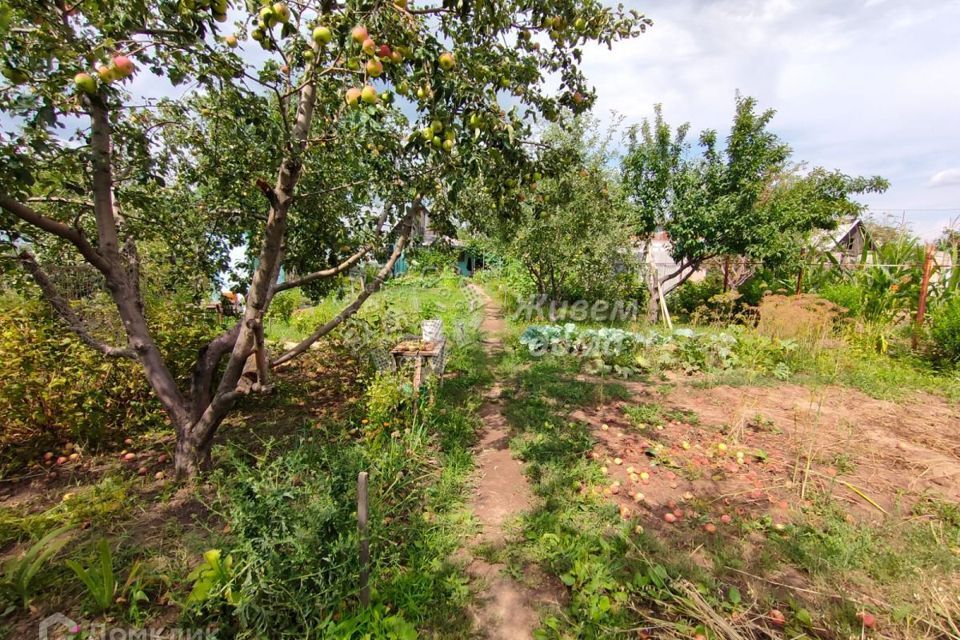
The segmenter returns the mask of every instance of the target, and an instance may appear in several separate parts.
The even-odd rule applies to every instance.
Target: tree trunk
[[[194,477],[200,473],[209,469],[212,464],[211,452],[212,448],[212,438],[205,443],[197,440],[195,432],[191,425],[178,430],[178,434],[174,456],[175,473],[178,479],[185,479]]]
[[[660,315],[659,296],[655,285],[653,286],[648,286],[648,296],[646,313],[647,321],[652,324],[659,323]]]

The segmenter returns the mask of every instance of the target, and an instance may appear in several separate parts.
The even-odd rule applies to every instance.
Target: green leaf
[[[737,587],[731,587],[728,591],[728,598],[731,603],[738,606],[741,602],[741,593]]]

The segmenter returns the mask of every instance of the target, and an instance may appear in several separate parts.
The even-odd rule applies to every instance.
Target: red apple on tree
[[[391,47],[387,44],[381,44],[377,51],[377,55],[381,58],[390,59],[392,56],[392,51]]]
[[[121,77],[129,77],[134,71],[134,65],[131,59],[124,55],[118,55],[113,58],[113,65],[117,70]]]
[[[358,44],[362,44],[369,37],[368,32],[366,27],[362,25],[357,25],[352,29],[351,34],[352,39]]]

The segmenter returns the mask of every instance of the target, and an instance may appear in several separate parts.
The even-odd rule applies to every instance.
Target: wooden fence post
[[[795,296],[798,297],[801,295],[803,282],[804,272],[804,265],[803,261],[804,257],[804,252],[801,248],[800,257],[801,261],[798,270],[796,282],[795,292]]]
[[[361,604],[364,608],[369,605],[370,600],[369,579],[369,546],[368,523],[368,472],[360,472],[357,480],[358,498],[357,512],[358,518],[358,527],[360,539],[360,576],[359,595]]]
[[[914,350],[918,348],[920,335],[925,315],[928,292],[932,269],[933,260],[935,252],[935,245],[928,243],[925,258],[923,272],[915,324],[912,340],[912,347]]]

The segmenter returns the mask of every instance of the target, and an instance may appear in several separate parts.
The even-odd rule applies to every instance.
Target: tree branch
[[[413,212],[419,210],[419,203],[411,208],[411,212],[405,217],[403,227],[390,257],[374,278],[357,297],[352,303],[345,308],[335,317],[319,327],[316,331],[270,364],[271,368],[277,367],[297,357],[309,349],[311,345],[355,314],[367,299],[380,288],[398,260],[411,233]]]
[[[4,194],[0,198],[0,207],[33,226],[66,240],[75,246],[87,261],[104,274],[111,268],[108,263],[96,249],[85,237],[79,229],[39,213],[32,208]]]
[[[136,359],[136,353],[128,347],[116,347],[100,341],[91,335],[83,322],[71,306],[68,300],[62,296],[52,281],[37,262],[33,255],[26,251],[22,251],[18,256],[18,260],[25,270],[29,273],[40,289],[45,299],[69,329],[79,337],[83,343],[110,358],[123,358]]]
[[[335,276],[349,269],[367,254],[374,249],[374,240],[362,246],[359,250],[337,266],[328,269],[316,271],[286,282],[274,285],[273,290],[274,294],[282,291],[300,287],[314,281]],[[381,215],[376,228],[376,239],[379,240],[382,236],[382,227],[387,215],[388,208],[384,206],[384,210]]]

